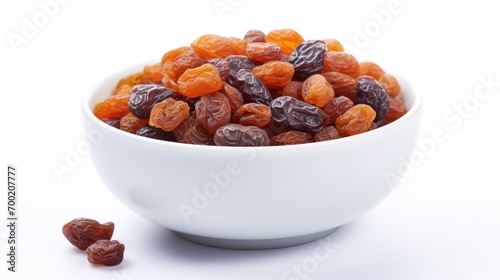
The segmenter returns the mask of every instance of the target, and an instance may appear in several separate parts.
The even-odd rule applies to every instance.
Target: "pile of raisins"
[[[145,66],[143,71],[121,79],[109,98],[95,105],[94,114],[101,120],[124,131],[151,138],[181,143],[226,146],[252,146],[285,145],[325,141],[358,134],[380,127],[396,120],[407,112],[400,95],[401,90],[397,79],[372,62],[358,62],[354,56],[345,52],[339,41],[334,39],[318,40],[304,40],[300,34],[291,29],[272,30],[266,34],[258,30],[249,30],[242,39],[212,35],[203,35],[192,42],[191,46],[180,47],[167,52],[157,64]]]

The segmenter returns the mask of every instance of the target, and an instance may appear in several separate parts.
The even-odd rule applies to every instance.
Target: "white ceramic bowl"
[[[85,135],[93,145],[91,156],[95,169],[106,186],[117,199],[140,216],[174,231],[186,238],[196,242],[219,247],[256,249],[290,246],[315,240],[330,233],[338,227],[364,214],[383,200],[391,191],[397,181],[386,179],[401,175],[401,158],[409,158],[414,149],[419,130],[422,108],[422,97],[410,87],[406,81],[399,77],[408,113],[395,122],[375,130],[358,135],[331,141],[288,146],[264,147],[225,147],[192,145],[162,141],[134,135],[114,128],[101,122],[92,113],[93,105],[109,96],[119,78],[141,70],[141,65],[120,72],[104,80],[95,91],[85,95],[82,105]]]

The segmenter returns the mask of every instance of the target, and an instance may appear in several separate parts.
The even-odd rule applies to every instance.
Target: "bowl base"
[[[208,246],[221,248],[232,249],[257,250],[262,249],[271,249],[287,247],[298,245],[314,241],[324,237],[330,234],[338,228],[337,227],[323,231],[299,236],[270,239],[252,239],[248,240],[244,239],[223,239],[194,235],[176,231],[173,232],[181,237],[192,242]]]

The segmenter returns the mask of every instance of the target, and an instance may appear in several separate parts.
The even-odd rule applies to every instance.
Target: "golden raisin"
[[[158,63],[153,65],[147,66],[145,66],[143,71],[144,73],[144,79],[148,79],[151,80],[152,83],[161,83],[163,76],[162,72],[163,66],[161,63]]]
[[[101,120],[105,120],[121,118],[129,113],[130,113],[128,105],[128,99],[132,90],[131,86],[123,85],[117,93],[109,97],[103,101],[98,103],[94,107],[94,115]]]
[[[179,89],[180,93],[188,97],[193,98],[217,91],[222,88],[222,80],[220,76],[219,72],[215,66],[207,63],[195,68],[188,69],[180,76],[177,82]]]
[[[343,136],[349,136],[359,134],[368,131],[374,119],[375,119],[376,113],[370,106],[363,104],[358,104],[347,110],[344,114],[343,114],[337,118],[335,122],[335,126],[339,133]]]
[[[277,88],[281,88],[288,84],[292,80],[294,73],[294,68],[291,64],[287,62],[275,61],[271,61],[258,66],[257,66],[252,69],[252,73],[259,78],[262,82],[268,89]]]
[[[209,34],[201,36],[191,43],[191,47],[203,58],[207,60],[214,58],[224,58],[230,55],[237,55],[237,50],[234,41],[230,38],[212,34]]]
[[[378,80],[383,74],[385,74],[384,70],[377,64],[372,62],[363,62],[359,63],[359,65],[360,70],[359,75],[362,76],[367,75],[372,77]]]
[[[163,101],[155,104],[151,112],[149,121],[149,125],[162,129],[166,131],[171,131],[175,129],[179,124],[190,116],[190,109],[189,105],[185,102],[180,100],[176,100],[172,98],[168,98]]]
[[[343,46],[337,39],[326,39],[324,41],[327,47],[327,51],[337,51],[342,52],[344,51],[344,47]]]
[[[290,55],[297,46],[304,41],[303,37],[299,33],[294,30],[290,29],[282,29],[278,30],[274,30],[270,31],[266,37],[266,42],[274,43],[278,44],[281,48],[282,53]]]
[[[261,128],[267,125],[271,120],[271,109],[267,105],[255,103],[246,103],[241,106],[233,115],[233,122],[237,122],[241,124],[246,126],[251,125]]]
[[[319,107],[323,107],[334,98],[335,93],[332,87],[326,80],[323,76],[318,74],[312,75],[303,82],[301,95],[302,95],[303,100],[307,103],[315,105]]]
[[[191,48],[189,47],[184,46],[172,50],[164,54],[162,58],[161,63],[163,64],[167,62],[172,62],[181,54],[187,50]]]
[[[359,77],[359,65],[355,57],[350,54],[342,52],[334,51],[330,51],[325,55],[324,64],[322,71],[323,73],[330,72],[339,72],[350,76],[354,78]]]
[[[389,96],[395,97],[399,95],[401,90],[399,83],[395,77],[391,75],[387,74],[383,74],[378,80],[379,84],[382,86]]]

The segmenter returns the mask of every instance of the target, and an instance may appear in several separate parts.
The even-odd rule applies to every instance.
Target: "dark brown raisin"
[[[214,136],[214,141],[217,146],[268,146],[270,141],[267,132],[264,130],[255,126],[245,126],[238,124],[231,123],[221,127],[217,130]]]
[[[93,264],[100,265],[112,266],[120,264],[123,260],[125,248],[125,246],[119,242],[115,240],[98,240],[86,249],[87,257],[88,261]]]
[[[257,103],[262,104],[269,105],[272,99],[270,92],[260,79],[248,70],[241,70],[234,76],[234,82],[233,86],[239,90],[242,94],[244,99],[247,103]]]
[[[142,119],[146,119],[150,117],[151,111],[155,104],[160,102],[174,95],[174,91],[161,85],[153,84],[142,84],[140,85],[135,85],[132,89],[132,91],[128,100],[128,105],[131,113],[132,113],[137,117]]]
[[[327,118],[326,114],[319,108],[313,105],[304,102],[289,96],[283,96],[277,98],[272,101],[270,106],[272,113],[272,119],[273,123],[278,129],[287,130],[296,130],[311,133],[319,132],[326,123]]]
[[[356,95],[358,104],[365,104],[370,106],[376,113],[375,122],[385,117],[388,112],[389,108],[389,100],[388,95],[384,89],[373,77],[369,76],[361,76],[356,79]]]
[[[168,132],[160,128],[157,128],[153,126],[147,125],[146,125],[142,127],[136,132],[136,136],[137,135],[154,139],[163,140],[167,141],[174,142],[177,140],[172,132]]]
[[[229,123],[231,118],[231,109],[229,101],[224,94],[217,92],[213,93],[202,96],[195,106],[196,116],[196,121],[204,127],[210,134],[214,134],[216,130],[220,127]]]
[[[84,250],[92,244],[98,240],[108,240],[112,237],[114,230],[114,223],[110,222],[102,224],[94,220],[85,218],[77,218],[65,224],[62,229],[63,234],[71,244],[82,250]]]
[[[318,73],[323,67],[325,54],[327,50],[326,46],[323,42],[316,40],[303,41],[300,45],[299,44],[291,54],[288,60],[295,68],[295,72],[294,77],[300,79],[306,78],[313,74]]]

